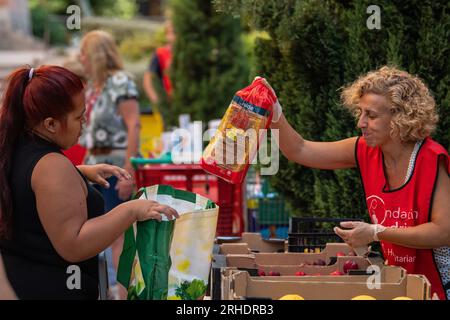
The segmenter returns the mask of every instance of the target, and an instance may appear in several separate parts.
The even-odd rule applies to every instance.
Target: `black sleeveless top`
[[[11,171],[9,175],[13,204],[12,227],[12,236],[10,240],[1,240],[0,247],[8,278],[19,299],[98,299],[98,256],[79,263],[71,263],[63,259],[55,250],[42,225],[37,211],[35,195],[31,187],[31,177],[35,166],[40,159],[47,154],[55,152],[61,153],[60,148],[53,144],[35,135],[25,134],[19,138],[14,151]],[[87,198],[88,220],[104,213],[104,203],[101,194],[87,182],[86,178],[82,176],[87,186],[88,192]],[[81,289],[73,288],[76,283],[75,277],[77,273],[81,275],[80,283]],[[80,268],[67,268],[73,264]]]

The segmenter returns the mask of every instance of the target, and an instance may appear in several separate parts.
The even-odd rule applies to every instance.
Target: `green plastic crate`
[[[260,225],[289,225],[289,219],[290,215],[286,208],[284,199],[279,197],[273,198],[260,198],[258,202],[257,223]]]

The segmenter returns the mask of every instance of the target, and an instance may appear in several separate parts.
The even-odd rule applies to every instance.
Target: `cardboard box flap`
[[[358,270],[366,271],[370,264],[368,260],[362,257],[338,257],[336,264],[332,265],[325,266],[300,264],[298,265],[260,265],[256,263],[254,266],[256,269],[264,271],[268,275],[272,271],[279,272],[281,276],[287,276],[294,275],[298,272],[301,271],[309,275],[328,275],[333,272],[338,271],[346,274],[348,272],[344,272],[344,266],[347,261],[352,261],[356,263]],[[240,265],[235,267],[241,267]]]
[[[247,243],[225,243],[221,245],[220,246],[219,254],[248,254],[252,253]]]
[[[254,252],[285,252],[285,239],[263,239],[260,233],[242,233],[242,242],[247,243],[250,250]]]
[[[406,275],[406,271],[405,269],[401,267],[385,265],[382,270],[389,270],[389,272],[383,272],[382,275],[382,282],[391,283],[399,282],[401,278],[402,280]]]
[[[407,296],[415,300],[431,300],[431,287],[430,283],[426,277],[422,275],[417,275],[411,274],[407,276],[408,280],[406,290],[406,296]]]
[[[347,255],[343,258],[352,258],[347,254],[352,251],[351,247],[344,243],[328,243],[323,251],[319,253],[296,253],[290,252],[281,254],[279,253],[263,253],[255,254],[256,263],[262,265],[272,265],[276,264],[285,265],[297,265],[301,263],[313,263],[319,260],[323,260],[326,264],[330,263],[331,259],[336,257],[337,253],[343,253]]]
[[[229,290],[232,296],[232,299],[238,299],[244,297],[245,295],[241,294],[247,292],[248,281],[250,277],[247,272],[243,271],[240,271],[232,273],[231,277],[231,281],[230,285]]]
[[[327,266],[315,265],[309,265],[305,264],[315,262],[309,259],[305,261],[303,258],[308,258],[312,255],[317,256],[314,254],[288,253],[257,253],[249,255],[239,254],[232,254],[226,255],[226,262],[228,267],[247,268],[252,268],[265,271],[267,273],[271,271],[276,271],[281,273],[281,275],[293,275],[298,271],[302,271],[308,274],[329,274],[337,270],[343,272],[344,272],[344,265],[348,260],[356,262],[358,269],[366,270],[370,263],[366,258],[354,256],[338,257],[335,264]]]
[[[254,255],[250,254],[228,254],[230,255],[226,255],[226,260],[227,266],[231,267],[246,268],[256,268],[255,262]]]
[[[244,232],[241,237],[217,237],[215,242],[219,245],[228,244],[246,244],[250,252],[285,252],[286,250],[287,240],[283,239],[272,238],[268,239],[263,239],[260,233],[256,233]],[[230,252],[228,253],[234,253],[238,254],[243,252]]]
[[[399,283],[406,275],[405,270],[400,267],[386,266],[380,270],[377,277],[372,276],[376,273],[356,275],[349,275],[335,276],[326,274],[322,275],[307,274],[304,276],[296,276],[292,275],[284,276],[269,276],[251,277],[251,279],[255,281],[274,280],[286,281],[307,282],[358,282],[377,281],[379,280],[384,283]],[[251,276],[251,273],[248,274]]]

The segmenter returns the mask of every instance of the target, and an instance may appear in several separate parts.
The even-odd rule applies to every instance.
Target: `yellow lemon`
[[[278,299],[281,300],[305,300],[302,296],[294,294],[287,294],[289,295],[285,295]]]
[[[414,299],[404,296],[400,296],[398,297],[397,297],[391,300],[412,300]]]
[[[377,300],[373,297],[368,295],[358,295],[360,296],[356,296],[351,299],[352,300]]]

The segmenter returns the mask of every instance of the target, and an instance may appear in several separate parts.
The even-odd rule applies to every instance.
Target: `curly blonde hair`
[[[390,133],[391,136],[398,136],[402,142],[415,142],[430,136],[435,129],[438,121],[438,116],[436,110],[435,102],[430,92],[421,79],[394,67],[385,66],[377,70],[372,71],[360,77],[354,82],[343,89],[341,96],[342,101],[345,107],[349,109],[357,118],[360,114],[358,103],[362,96],[368,93],[378,94],[386,97],[391,104],[390,108],[393,116]]]

